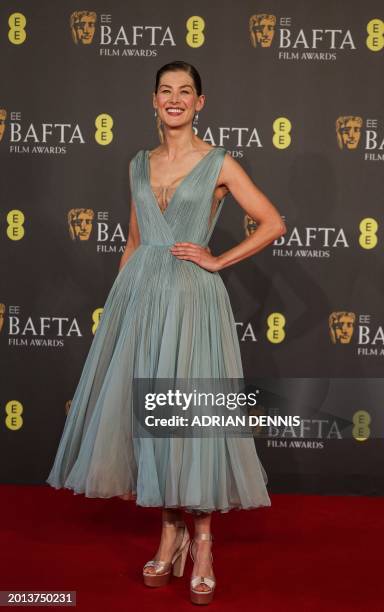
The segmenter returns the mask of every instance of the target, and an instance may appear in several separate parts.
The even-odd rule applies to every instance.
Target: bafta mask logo
[[[0,304],[0,333],[2,330],[4,325],[5,313],[6,309],[5,304],[1,303]]]
[[[329,328],[331,339],[333,344],[349,344],[351,340],[353,333],[354,329],[354,325],[356,317],[355,313],[352,312],[342,311],[331,313],[329,317]]]
[[[340,149],[346,148],[351,150],[356,149],[360,140],[361,132],[363,121],[361,117],[355,116],[342,116],[337,118],[336,123],[336,132],[338,145]]]
[[[92,224],[94,216],[94,213],[92,209],[80,208],[75,209],[71,209],[68,214],[68,223],[70,236],[73,241],[84,241],[89,239],[92,229]]]
[[[250,236],[257,228],[257,222],[247,214],[244,217],[244,226],[245,234],[246,236]]]
[[[274,15],[262,13],[253,15],[249,18],[249,28],[251,43],[253,47],[270,47],[274,36],[276,23],[276,18]]]
[[[7,115],[7,113],[5,109],[1,109],[0,107],[0,141],[2,140],[5,129],[5,122]]]
[[[250,408],[248,411],[248,415],[253,417],[257,417],[266,416],[267,412],[264,406],[260,405],[259,406]],[[262,435],[264,432],[265,428],[259,423],[258,424],[252,425],[251,428],[252,433],[253,437],[257,437]]]
[[[70,25],[73,42],[76,44],[88,45],[92,43],[95,31],[97,16],[94,11],[75,11],[70,16]]]

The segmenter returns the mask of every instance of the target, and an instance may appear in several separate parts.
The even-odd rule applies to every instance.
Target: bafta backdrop
[[[256,255],[221,272],[231,298],[247,381],[261,390],[256,415],[300,415],[300,426],[255,427],[253,432],[260,457],[267,467],[271,491],[376,494],[384,492],[382,472],[384,330],[382,201],[384,148],[382,67],[384,55],[384,28],[382,3],[372,0],[350,3],[289,0],[264,2],[225,0],[218,2],[136,2],[94,0],[88,5],[37,0],[33,3],[3,1],[0,11],[1,89],[0,93],[1,241],[0,345],[1,349],[1,481],[5,483],[43,483],[53,458],[80,374],[127,239],[130,207],[129,161],[138,149],[151,149],[159,144],[151,98],[157,69],[171,60],[186,60],[201,72],[206,103],[193,130],[214,146],[224,146],[275,205],[287,224],[288,232]],[[229,195],[210,243],[213,254],[221,253],[258,229],[257,224]]]

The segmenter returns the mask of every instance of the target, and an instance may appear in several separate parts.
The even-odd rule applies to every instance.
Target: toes
[[[210,590],[208,586],[204,584],[199,584],[196,588],[196,590],[203,592]]]

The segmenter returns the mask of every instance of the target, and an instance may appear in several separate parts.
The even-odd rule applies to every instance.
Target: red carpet
[[[272,507],[246,511],[233,511],[226,515],[215,514],[212,522],[214,566],[218,583],[214,602],[202,609],[225,611],[261,611],[266,612],[348,610],[384,611],[384,498],[287,495],[271,495]],[[151,589],[141,584],[141,566],[155,554],[160,529],[160,510],[137,507],[134,503],[117,499],[90,499],[67,490],[55,490],[48,486],[1,485],[1,590],[77,590],[77,609],[83,611],[108,611],[151,610],[155,612],[167,611],[176,606],[178,610],[195,610],[199,608],[188,601],[188,586],[192,564],[189,558],[183,578],[174,579],[165,587]]]

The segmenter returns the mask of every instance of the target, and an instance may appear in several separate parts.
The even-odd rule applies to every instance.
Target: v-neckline
[[[145,172],[147,183],[155,204],[161,215],[164,217],[171,206],[178,192],[182,186],[186,181],[200,165],[213,151],[217,150],[217,147],[214,147],[203,156],[192,168],[184,177],[175,189],[175,190],[164,211],[162,211],[160,207],[157,199],[153,191],[151,183],[150,168],[149,154],[149,150],[144,150],[145,156]]]

